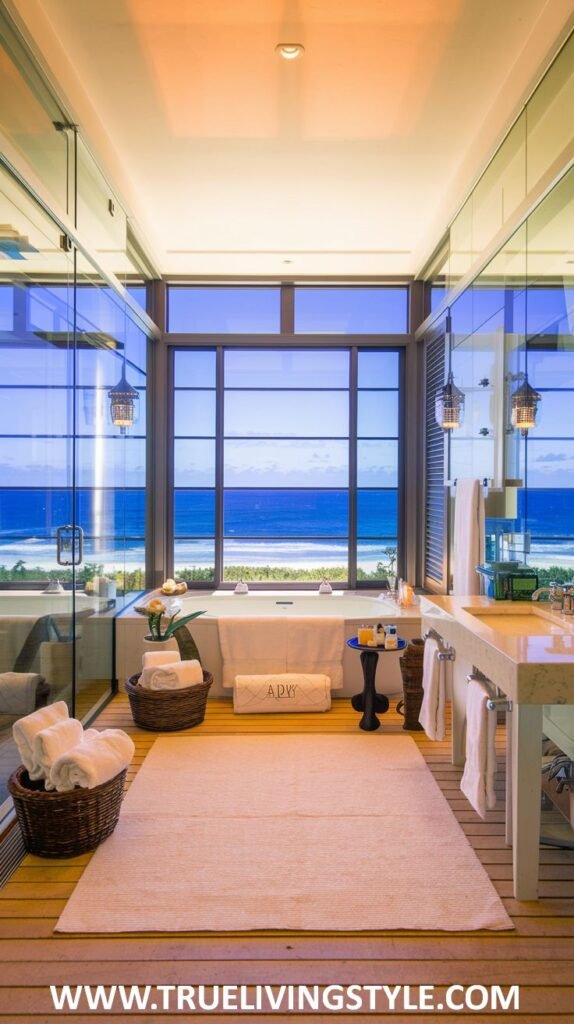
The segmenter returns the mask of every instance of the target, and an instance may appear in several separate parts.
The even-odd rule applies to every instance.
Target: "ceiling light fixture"
[[[287,60],[293,60],[301,56],[304,52],[304,46],[299,43],[280,43],[276,45],[275,50],[280,56]]]

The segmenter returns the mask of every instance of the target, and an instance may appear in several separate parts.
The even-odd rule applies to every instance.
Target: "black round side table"
[[[347,644],[351,649],[361,651],[361,662],[363,671],[364,685],[362,693],[354,695],[351,700],[354,710],[364,712],[358,726],[365,731],[376,731],[381,725],[376,713],[384,714],[389,709],[389,700],[385,695],[377,693],[375,687],[375,678],[379,654],[388,654],[400,652],[407,646],[407,641],[398,637],[398,647],[393,650],[387,650],[383,647],[371,647],[359,644],[357,636],[347,640]]]

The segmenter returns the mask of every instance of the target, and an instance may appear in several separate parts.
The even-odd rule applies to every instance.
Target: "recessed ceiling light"
[[[280,54],[285,60],[293,60],[301,56],[304,52],[304,46],[299,43],[279,43],[275,48],[276,52]]]

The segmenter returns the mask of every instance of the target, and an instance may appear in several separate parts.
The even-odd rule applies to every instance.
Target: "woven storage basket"
[[[130,703],[132,715],[135,724],[146,730],[161,732],[170,732],[189,728],[199,724],[204,720],[208,693],[213,681],[213,675],[203,670],[203,682],[185,688],[170,690],[150,690],[142,688],[139,684],[140,673],[127,679],[125,686]]]
[[[119,817],[127,768],[113,778],[91,789],[79,788],[63,793],[45,791],[43,780],[31,781],[25,767],[21,766],[13,772],[8,781],[8,789],[13,799],[17,818],[22,832],[25,847],[28,852],[40,856],[54,858],[72,857],[92,850],[111,834],[115,828]]]
[[[424,692],[422,685],[423,671],[424,641],[418,638],[410,641],[400,660],[400,665],[403,682],[403,700],[397,704],[397,711],[404,716],[403,730],[412,731],[421,731],[423,727],[418,720]]]

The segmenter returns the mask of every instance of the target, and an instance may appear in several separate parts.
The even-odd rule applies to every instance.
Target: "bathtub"
[[[420,615],[418,606],[408,609],[400,609],[388,598],[367,595],[363,592],[341,591],[328,595],[319,595],[304,591],[253,592],[246,595],[236,595],[230,591],[190,591],[181,599],[183,616],[201,610],[206,613],[190,624],[190,629],[201,653],[203,665],[215,676],[209,696],[230,696],[230,691],[222,687],[222,663],[217,622],[220,617],[267,616],[294,617],[335,616],[343,618],[345,640],[355,636],[360,624],[396,623],[400,637],[410,639],[420,636]],[[147,620],[130,607],[116,618],[116,675],[121,682],[140,670],[144,644],[143,639],[147,631]],[[386,654],[379,657],[376,686],[379,692],[391,695],[401,692],[402,686],[398,654]],[[363,688],[363,678],[359,654],[345,646],[343,656],[344,686],[333,693],[333,697],[349,697]],[[141,599],[137,604],[144,604],[153,597],[161,596],[155,591]]]

